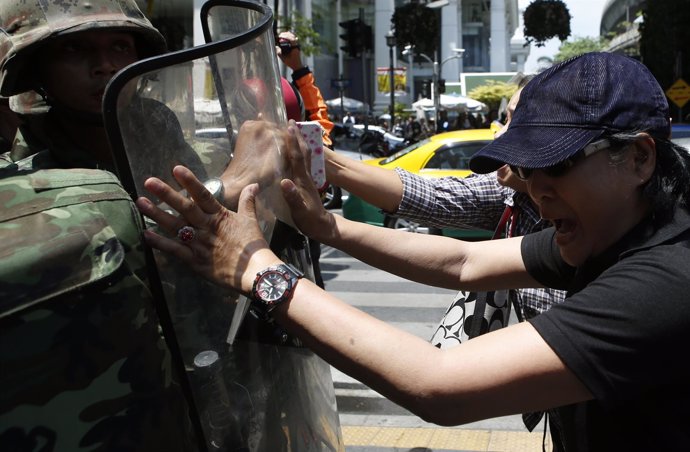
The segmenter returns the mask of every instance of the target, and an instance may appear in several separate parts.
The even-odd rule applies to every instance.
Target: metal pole
[[[361,50],[361,72],[363,92],[363,99],[365,112],[365,117],[368,118],[369,114],[370,99],[369,96],[369,80],[367,66],[366,50],[363,45],[363,47]],[[360,23],[364,24],[364,8],[359,8],[359,16]],[[364,27],[361,28],[364,30]],[[363,37],[360,39],[364,39]]]
[[[438,53],[435,54],[436,58],[433,62],[433,75],[432,79],[433,85],[434,102],[435,116],[435,124],[436,132],[438,133],[442,130],[439,122],[440,116],[440,104],[439,75],[439,70],[440,68],[438,60]]]
[[[389,110],[390,118],[390,128],[391,134],[394,130],[394,106],[395,102],[394,95],[394,69],[393,65],[394,53],[394,46],[389,46],[389,62],[390,64],[389,69],[390,77],[389,81],[390,87],[390,112]]]
[[[341,105],[341,109],[340,107],[341,113],[341,121],[344,121],[344,116],[345,111],[344,102],[344,91],[343,80],[343,76],[344,75],[340,74],[339,79],[339,90]]]
[[[407,54],[408,58],[408,73],[409,71],[408,78],[410,98],[410,103],[415,103],[414,90],[413,64],[414,54],[412,50]]]

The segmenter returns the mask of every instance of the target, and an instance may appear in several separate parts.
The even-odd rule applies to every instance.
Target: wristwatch
[[[269,313],[277,306],[285,302],[290,300],[298,280],[304,276],[304,273],[289,263],[269,267],[257,273],[256,277],[254,281],[251,293],[253,299],[258,305],[262,307],[264,312]]]
[[[206,180],[203,184],[207,190],[211,193],[216,200],[223,203],[224,197],[224,186],[223,181],[219,178],[211,178]]]

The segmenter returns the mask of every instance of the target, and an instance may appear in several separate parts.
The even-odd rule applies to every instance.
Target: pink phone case
[[[323,144],[323,130],[320,124],[315,121],[305,121],[296,123],[304,139],[311,151],[311,176],[318,190],[322,191],[326,189],[327,185],[325,170],[325,160]]]

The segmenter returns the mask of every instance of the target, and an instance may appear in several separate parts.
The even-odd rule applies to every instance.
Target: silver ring
[[[186,243],[190,242],[194,239],[196,234],[196,230],[192,226],[186,225],[177,230],[177,237],[181,242]]]

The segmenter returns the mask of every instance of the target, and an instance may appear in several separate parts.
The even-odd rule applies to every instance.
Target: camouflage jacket
[[[187,406],[171,363],[171,355],[162,336],[147,277],[146,262],[141,242],[141,219],[131,199],[112,173],[97,169],[67,168],[66,156],[86,156],[76,149],[29,145],[41,141],[27,137],[23,127],[10,153],[0,156],[0,280],[0,411],[0,450],[45,451],[194,451],[197,445],[190,426]],[[89,166],[87,159],[77,160],[76,166]]]
[[[26,115],[22,124],[17,132],[9,151],[0,155],[0,177],[5,177],[17,174],[17,172],[25,173],[41,169],[56,168],[99,168],[98,163],[85,151],[66,141],[55,122],[50,120],[50,116],[46,114],[39,115]],[[112,165],[104,169],[113,171]]]

